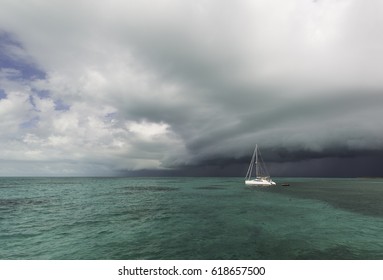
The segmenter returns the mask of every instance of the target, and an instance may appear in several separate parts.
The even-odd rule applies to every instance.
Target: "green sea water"
[[[304,178],[275,178],[278,186],[270,188],[246,187],[242,178],[0,178],[0,259],[75,259],[194,259],[198,260],[213,259],[383,259],[383,179],[326,179]],[[280,185],[287,182],[291,186],[285,187]]]

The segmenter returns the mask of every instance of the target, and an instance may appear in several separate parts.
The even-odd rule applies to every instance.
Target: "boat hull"
[[[265,187],[270,186],[274,186],[277,184],[271,180],[257,179],[253,179],[251,180],[245,180],[245,184],[247,185],[254,186],[261,186]]]

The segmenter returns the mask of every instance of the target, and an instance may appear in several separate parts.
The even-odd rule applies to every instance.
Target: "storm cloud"
[[[383,61],[383,4],[379,1],[344,0],[244,1],[201,0],[191,1],[162,0],[156,1],[88,1],[3,0],[1,4],[0,21],[0,175],[50,175],[54,176],[95,175],[218,175],[243,176],[253,148],[256,143],[260,146],[273,174],[281,176],[379,176],[383,174],[378,167],[382,163],[383,137],[383,82],[381,78]]]

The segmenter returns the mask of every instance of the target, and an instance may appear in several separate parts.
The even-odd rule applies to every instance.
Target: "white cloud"
[[[0,120],[1,118],[0,127],[0,138],[5,138],[9,136],[14,136],[15,134],[23,123],[28,121],[31,116],[33,115],[32,111],[32,107],[29,101],[29,97],[27,94],[20,92],[8,92],[7,98],[0,100]]]
[[[66,174],[98,174],[112,174],[116,171],[172,167],[199,162],[216,157],[242,157],[257,142],[267,147],[282,147],[293,151],[306,150],[320,152],[332,147],[342,147],[346,149],[382,149],[378,140],[381,136],[381,70],[383,40],[379,35],[382,30],[379,1],[364,2],[356,0],[237,1],[199,0],[188,3],[172,0],[154,1],[56,1],[36,0],[27,2],[11,0],[2,2],[0,21],[3,30],[15,38],[13,44],[4,44],[2,57],[20,62],[1,68],[1,87],[7,96],[0,100],[0,146],[5,151],[1,157],[3,175],[25,173],[27,168],[16,169],[17,165],[28,166],[24,160],[30,161],[36,174],[59,174],[61,169]],[[42,71],[46,75],[22,75],[26,64]]]

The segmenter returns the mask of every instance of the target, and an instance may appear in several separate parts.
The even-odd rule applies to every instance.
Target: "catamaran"
[[[258,186],[275,186],[276,184],[270,177],[270,176],[262,159],[261,154],[258,148],[257,144],[254,150],[250,165],[245,178],[245,184],[247,185]],[[253,171],[254,169],[255,171],[255,177],[252,177]]]

